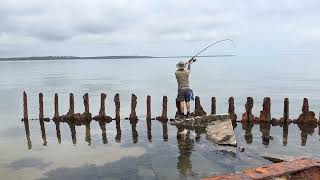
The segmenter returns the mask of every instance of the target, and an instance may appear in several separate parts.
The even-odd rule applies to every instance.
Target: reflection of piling
[[[252,97],[247,97],[247,101],[245,105],[246,112],[242,115],[242,122],[247,122],[254,121],[254,115],[252,114],[252,110],[254,102]]]
[[[103,144],[107,144],[108,142],[106,134],[106,123],[105,122],[99,121],[99,125],[101,129],[102,134],[102,138]]]
[[[216,97],[212,97],[211,102],[211,114],[216,114]]]
[[[286,146],[288,142],[288,125],[286,122],[283,126],[283,146]]]
[[[136,109],[137,103],[137,96],[134,94],[132,94],[131,101],[131,109],[130,118],[129,116],[130,123],[136,123],[137,121]]]
[[[72,140],[72,141],[75,146],[77,141],[76,138],[76,128],[74,127],[76,127],[75,123],[70,122],[69,124],[68,122],[68,124],[70,128]]]
[[[163,135],[163,141],[168,141],[168,128],[167,123],[162,123]]]
[[[44,142],[43,145],[45,146],[47,145],[46,136],[45,128],[44,119],[43,104],[43,94],[41,93],[39,93],[39,120],[42,136],[42,138]]]
[[[269,122],[271,119],[271,99],[269,97],[265,97],[263,101],[263,109],[264,110],[260,111],[260,122]]]
[[[90,123],[86,124],[86,133],[85,140],[88,144],[90,147],[91,143],[91,136],[90,127]]]
[[[136,129],[136,124],[138,123],[131,123],[132,133],[132,135],[133,143],[137,143],[138,141],[138,133]]]
[[[197,95],[195,98],[195,109],[194,116],[202,116],[206,115],[206,112],[204,111],[202,105],[201,107],[200,99]]]

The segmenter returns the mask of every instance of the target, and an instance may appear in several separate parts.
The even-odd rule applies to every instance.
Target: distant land
[[[65,60],[84,59],[144,59],[149,58],[147,59],[154,58],[190,58],[193,56],[97,56],[87,57],[69,56],[34,56],[30,57],[14,57],[4,58],[0,58],[0,61],[10,61],[29,60]],[[227,57],[236,56],[234,55],[208,55],[204,56],[196,56],[199,57]]]

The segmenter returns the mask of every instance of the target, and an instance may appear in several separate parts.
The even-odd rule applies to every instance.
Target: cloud
[[[55,53],[68,55],[68,50],[84,55],[96,55],[91,53],[96,46],[104,45],[108,46],[113,45],[115,54],[121,54],[124,49],[135,52],[137,47],[156,46],[161,50],[152,51],[152,53],[161,54],[172,51],[163,47],[168,43],[178,47],[183,43],[190,43],[190,47],[196,43],[215,40],[227,37],[240,41],[240,44],[255,44],[264,39],[264,44],[277,43],[283,48],[294,48],[292,44],[300,45],[318,38],[316,31],[310,32],[310,29],[318,29],[317,19],[320,15],[320,3],[315,0],[309,0],[302,2],[297,0],[289,1],[265,0],[258,1],[250,0],[233,1],[229,0],[205,0],[201,1],[189,0],[178,0],[174,1],[168,0],[159,1],[151,0],[138,0],[134,2],[127,0],[94,0],[90,1],[82,0],[55,1],[43,0],[30,0],[26,1],[14,0],[2,0],[0,4],[0,51],[16,55],[10,47],[1,47],[7,44],[17,48],[16,52],[28,51],[36,55],[41,55],[29,47],[35,47],[52,46]],[[86,52],[76,50],[81,48],[79,43],[85,43],[88,47]],[[241,47],[241,51],[248,51],[249,47]],[[296,42],[292,43],[293,37],[297,37]],[[139,53],[151,54],[144,50]],[[183,49],[176,52],[183,52]]]

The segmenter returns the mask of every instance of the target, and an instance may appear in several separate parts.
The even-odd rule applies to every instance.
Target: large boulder
[[[237,145],[237,144],[232,124],[231,119],[228,119],[224,120],[218,120],[210,123],[206,128],[207,134],[207,138],[220,145],[238,146]]]

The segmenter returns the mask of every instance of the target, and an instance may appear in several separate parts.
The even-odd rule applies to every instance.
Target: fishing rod
[[[222,39],[224,40],[220,40],[213,43],[203,49],[193,56],[187,63],[191,64],[192,63],[196,61],[196,59],[193,59],[196,57],[204,51],[210,47],[222,42],[226,41],[230,41],[233,45],[234,44],[233,40],[229,39]]]

